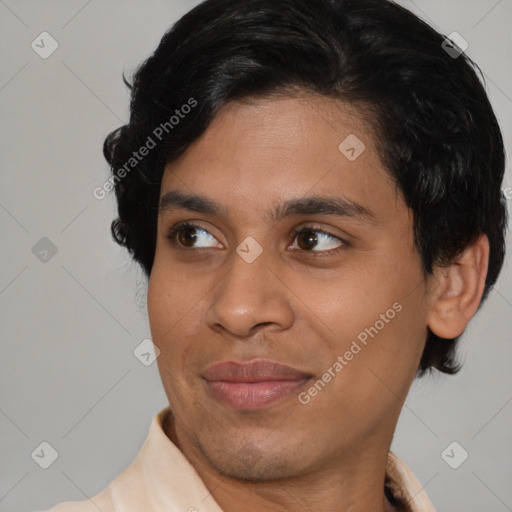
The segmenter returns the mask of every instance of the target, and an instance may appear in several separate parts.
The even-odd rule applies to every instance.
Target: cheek
[[[334,334],[332,346],[337,355],[345,353],[354,341],[360,345],[362,350],[357,359],[372,368],[380,368],[385,375],[392,368],[402,368],[408,376],[422,353],[426,332],[426,320],[425,283],[419,262],[414,255],[396,254],[396,260],[391,257],[381,258],[373,265],[368,265],[358,273],[347,273],[320,288],[310,287],[311,302],[319,305],[317,310],[322,319]]]
[[[181,310],[180,301],[176,296],[176,286],[169,277],[160,273],[157,268],[153,268],[148,287],[147,301],[148,309],[148,317],[152,340],[155,345],[160,350],[160,354],[157,360],[160,369],[163,365],[168,371],[170,366],[178,361],[179,357],[178,353],[180,349],[178,342],[179,340],[178,332],[181,327],[180,319],[182,319],[185,312]],[[164,378],[164,373],[161,372]]]
[[[155,344],[164,334],[166,325],[172,321],[169,315],[171,310],[169,306],[172,300],[168,292],[169,288],[165,284],[163,276],[160,276],[157,268],[153,267],[148,285],[147,300],[148,316],[151,330]]]
[[[148,316],[153,343],[159,348],[160,352],[158,363],[168,369],[172,367],[173,369],[182,368],[193,359],[188,356],[194,345],[194,341],[197,337],[197,330],[202,321],[203,316],[204,300],[207,300],[207,294],[208,288],[204,288],[204,280],[197,276],[194,278],[179,269],[162,264],[156,260],[149,280],[147,298]]]
[[[200,299],[200,295],[195,299],[196,291],[191,289],[189,280],[180,270],[161,263],[157,257],[153,266],[148,285],[147,302],[149,322],[154,338],[161,341],[168,335],[170,330],[175,331],[179,326],[180,321],[188,315],[194,314],[194,306]]]
[[[345,340],[354,338],[361,332],[378,322],[381,327],[380,316],[388,311],[386,326],[395,318],[397,305],[393,310],[393,304],[398,301],[402,303],[405,293],[403,283],[404,274],[396,275],[388,269],[368,266],[364,268],[346,268],[335,273],[328,279],[304,279],[290,276],[290,282],[293,282],[293,291],[300,301],[296,301],[300,310],[301,306],[308,317],[313,317],[313,322],[321,320],[319,327],[325,326],[327,337],[339,341],[341,349]]]

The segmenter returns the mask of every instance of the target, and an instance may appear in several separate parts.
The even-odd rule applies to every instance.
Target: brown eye
[[[316,255],[331,254],[336,253],[348,245],[345,241],[340,238],[315,227],[303,227],[294,230],[294,234],[297,241],[298,250]]]
[[[303,230],[298,234],[297,238],[299,247],[304,250],[310,250],[314,248],[318,242],[318,238],[315,236],[314,231],[307,230]]]
[[[186,247],[193,247],[198,238],[196,234],[191,234],[197,229],[193,227],[184,227],[179,230],[177,234],[177,238],[179,243]]]
[[[172,227],[167,236],[167,237],[176,248],[190,249],[215,248],[222,248],[213,235],[210,234],[207,230],[200,226],[189,222],[182,222]]]

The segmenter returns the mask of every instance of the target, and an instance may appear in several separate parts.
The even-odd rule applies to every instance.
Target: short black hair
[[[464,52],[447,51],[446,38],[400,5],[384,0],[206,0],[187,13],[164,34],[156,51],[135,71],[132,83],[122,76],[131,91],[130,122],[110,133],[104,143],[104,155],[110,165],[118,206],[118,218],[111,223],[112,235],[142,267],[146,276],[150,276],[155,253],[159,195],[164,165],[178,158],[203,133],[223,104],[244,98],[263,97],[297,88],[359,106],[359,113],[376,128],[379,156],[387,172],[394,179],[413,215],[415,244],[421,257],[425,275],[432,274],[434,266],[449,264],[482,233],[490,240],[490,258],[482,302],[497,279],[504,260],[507,217],[506,203],[501,187],[506,162],[501,132],[482,83],[483,77],[477,66]],[[455,350],[458,339],[442,339],[429,330],[417,376],[433,368],[452,375],[460,369]],[[145,156],[136,158],[133,153],[146,146]]]

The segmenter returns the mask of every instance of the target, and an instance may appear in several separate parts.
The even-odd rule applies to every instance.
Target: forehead
[[[395,185],[380,161],[375,143],[376,137],[370,125],[354,107],[329,98],[313,95],[305,95],[300,97],[278,97],[251,99],[225,105],[218,113],[202,136],[192,144],[181,157],[167,166],[162,179],[161,196],[174,189],[186,194],[198,194],[248,210],[272,204],[287,199],[296,199],[308,196],[343,196],[348,200],[370,211],[381,206],[384,210],[389,209],[389,202],[397,200]]]

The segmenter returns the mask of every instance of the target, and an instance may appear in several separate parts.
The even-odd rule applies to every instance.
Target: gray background
[[[97,201],[91,192],[109,176],[101,150],[105,135],[128,119],[128,93],[121,80],[122,70],[129,72],[154,49],[167,28],[197,2],[178,0],[124,1],[74,0],[0,0],[1,77],[0,82],[0,152],[2,162],[0,208],[3,254],[0,284],[1,338],[0,377],[0,510],[18,511],[46,508],[64,500],[80,500],[99,492],[133,460],[145,438],[152,416],[167,404],[155,364],[145,367],[132,353],[144,338],[150,337],[145,308],[144,280],[125,252],[110,240],[109,225],[115,213],[113,197]],[[512,280],[510,255],[495,290],[465,333],[461,347],[466,366],[456,377],[436,376],[415,383],[405,404],[392,448],[409,465],[440,512],[512,511],[512,389],[511,382]],[[446,34],[457,31],[469,42],[468,54],[478,63],[486,76],[488,91],[503,131],[507,147],[511,148],[512,124],[511,38],[512,0],[405,0],[401,3]],[[60,46],[48,59],[42,59],[31,47],[31,43],[42,31],[48,31]],[[470,455],[458,469],[450,468],[440,454],[452,441],[457,441]],[[30,454],[45,440],[58,451],[58,459],[46,470],[38,466]],[[43,237],[50,239],[58,251],[43,263],[31,249]],[[512,178],[509,165],[504,185],[512,198]]]

